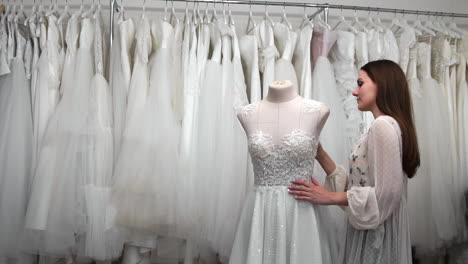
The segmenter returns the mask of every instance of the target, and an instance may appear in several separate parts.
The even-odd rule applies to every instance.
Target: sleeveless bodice
[[[272,136],[258,127],[248,136],[248,146],[251,157],[254,170],[256,186],[286,186],[290,185],[292,180],[298,179],[309,182],[311,174],[314,168],[315,158],[319,142],[319,138],[299,128],[291,128],[291,132],[284,134],[279,142],[275,142]],[[308,99],[302,99],[302,106],[301,115],[319,112],[323,103]],[[260,102],[245,106],[239,110],[239,114],[243,116],[258,115],[257,110]]]
[[[360,68],[365,65],[369,61],[368,52],[368,47],[367,34],[364,32],[358,32],[355,37],[355,56],[357,67]]]
[[[90,50],[93,48],[94,38],[94,27],[93,22],[89,19],[83,19],[81,23],[82,23],[82,26],[79,40],[80,46],[79,44],[80,49],[85,49]]]
[[[372,61],[379,60],[384,58],[384,47],[383,38],[382,34],[375,29],[370,29],[367,33],[368,48],[369,56],[369,60]]]
[[[336,31],[337,35],[337,39],[336,44],[334,49],[332,49],[330,55],[334,62],[338,62],[352,66],[354,66],[355,44],[355,36],[353,33],[344,31]]]
[[[315,158],[319,141],[318,138],[310,136],[302,130],[297,129],[282,137],[281,144],[274,144],[271,136],[259,130],[250,135],[248,140],[249,146],[249,152],[252,158],[252,162],[254,167],[255,179],[255,185],[266,186],[278,186],[276,185],[286,186],[290,184],[292,180],[298,179],[308,181],[313,171]]]
[[[315,63],[320,56],[327,57],[331,49],[335,43],[337,39],[337,35],[335,32],[331,31],[324,27],[320,26],[316,25],[318,26],[315,26],[313,31],[312,46],[311,44],[313,61],[314,65]]]
[[[449,42],[443,37],[438,37],[433,39],[432,46],[432,61],[431,61],[433,77],[440,83],[443,83],[445,78],[445,73],[450,64],[451,55],[452,51]]]
[[[428,79],[432,78],[431,75],[431,47],[428,43],[421,42],[417,44],[418,59],[417,57],[418,73],[418,75],[419,79],[423,80],[424,79]]]

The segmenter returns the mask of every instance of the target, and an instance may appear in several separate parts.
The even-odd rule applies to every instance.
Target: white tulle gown
[[[16,23],[11,25],[10,30],[14,32],[16,40],[15,55],[8,67],[10,73],[0,77],[0,190],[0,262],[6,258],[14,263],[29,263],[19,257],[21,246],[19,242],[19,235],[23,231],[25,213],[27,205],[29,186],[31,177],[32,153],[33,146],[32,141],[33,134],[29,84],[25,72],[24,60],[29,59],[24,57],[26,41],[28,34],[28,28]],[[2,46],[6,46],[4,42]]]
[[[412,96],[415,123],[421,157],[421,165],[415,177],[408,182],[408,209],[412,244],[415,248],[415,253],[417,257],[440,254],[439,249],[447,245],[456,235],[455,207],[452,202],[450,191],[453,187],[452,183],[440,176],[452,172],[449,164],[440,164],[440,155],[451,159],[449,146],[445,141],[446,127],[448,123],[448,114],[446,106],[439,103],[442,92],[440,87],[431,76],[430,65],[430,53],[431,45],[421,42],[411,49],[408,66],[408,81]],[[434,127],[435,121],[441,126]]]
[[[310,135],[297,128],[292,127],[292,132],[284,135],[278,144],[274,143],[272,137],[261,129],[261,124],[258,120],[258,109],[261,102],[248,105],[239,110],[238,116],[255,124],[257,128],[248,138],[249,150],[254,166],[255,176],[255,185],[248,195],[238,225],[235,239],[229,263],[235,264],[240,263],[250,264],[259,263],[271,264],[280,263],[334,263],[332,258],[337,254],[333,250],[332,242],[326,234],[328,223],[322,221],[327,218],[320,218],[320,206],[316,206],[296,200],[287,193],[287,187],[293,179],[302,179],[306,181],[314,166],[314,159],[318,144],[318,138],[314,135]],[[318,102],[298,97],[299,103],[304,114],[316,115],[322,104]]]
[[[126,116],[127,108],[128,92],[132,70],[131,66],[133,61],[134,49],[133,45],[135,32],[136,31],[134,23],[132,19],[125,19],[124,13],[122,12],[118,19],[115,32],[116,32],[114,44],[111,58],[112,62],[111,67],[112,71],[110,84],[112,88],[114,131],[114,150],[116,154],[115,158],[117,158],[119,153],[122,142],[122,135],[125,128]]]
[[[222,54],[221,56],[222,41],[217,26],[212,26],[210,30],[214,44],[211,57],[206,63],[205,72],[200,89],[200,99],[198,113],[199,117],[199,121],[196,127],[196,162],[195,167],[199,181],[195,182],[196,189],[196,193],[192,194],[196,199],[194,204],[196,209],[190,211],[198,211],[195,215],[192,224],[190,224],[192,236],[201,241],[207,241],[213,224],[215,211],[215,199],[213,198],[217,188],[212,188],[213,184],[205,184],[209,182],[213,183],[218,181],[220,176],[219,169],[217,165],[217,148],[219,141],[218,125],[221,117],[222,101],[220,85],[222,82],[223,69],[221,64]]]
[[[173,39],[173,27],[165,21],[159,21],[155,24],[155,31],[159,33],[160,45],[150,62],[150,75],[147,97],[139,104],[143,104],[141,114],[134,115],[128,122],[125,129],[120,154],[114,169],[113,202],[117,212],[116,223],[121,228],[127,230],[127,236],[136,241],[140,241],[148,239],[153,239],[155,235],[171,234],[174,230],[176,221],[175,216],[175,205],[177,174],[176,166],[178,158],[178,151],[179,129],[171,103],[171,91],[174,87],[174,74],[168,66],[172,61],[171,51]]]
[[[314,29],[312,43],[312,56],[314,65],[313,76],[313,85],[312,99],[323,102],[329,106],[330,110],[330,116],[321,135],[320,141],[324,147],[334,160],[342,164],[346,164],[347,157],[351,150],[346,143],[346,119],[341,98],[337,88],[336,81],[333,68],[328,58],[328,54],[335,43],[337,38],[337,34],[321,26],[316,25]],[[324,172],[317,174],[320,180],[324,180]],[[316,169],[321,170],[320,166],[316,166]]]
[[[217,131],[219,140],[217,144],[217,158],[216,163],[219,167],[219,173],[217,177],[217,181],[219,188],[214,198],[216,201],[215,205],[216,211],[214,222],[213,231],[209,237],[212,247],[219,255],[225,259],[229,257],[234,239],[236,230],[236,226],[243,206],[249,181],[247,170],[247,142],[243,131],[236,116],[236,110],[248,103],[247,99],[245,82],[240,61],[240,53],[236,34],[233,25],[229,28],[220,23],[222,38],[222,85],[220,102],[222,106]],[[230,196],[230,199],[223,199]]]
[[[107,208],[110,198],[109,188],[112,174],[113,154],[112,146],[110,94],[107,83],[102,75],[104,67],[102,56],[103,49],[100,19],[98,12],[94,18],[84,18],[81,22],[80,40],[74,70],[75,76],[79,76],[81,82],[75,82],[65,89],[62,99],[50,119],[41,148],[26,217],[26,228],[25,235],[28,241],[24,246],[45,255],[66,256],[73,254],[98,260],[109,260],[120,256],[121,245],[114,231],[108,224]],[[77,19],[71,19],[68,23],[77,23]],[[69,34],[77,33],[69,30]]]
[[[454,188],[452,189],[453,203],[456,208],[456,214],[458,233],[458,239],[465,239],[466,235],[465,210],[466,212],[463,184],[460,183],[461,164],[459,154],[457,150],[458,143],[456,136],[457,127],[456,116],[456,102],[455,93],[456,81],[450,75],[450,67],[456,62],[452,56],[452,49],[448,40],[447,40],[442,36],[432,37],[431,62],[431,69],[433,73],[433,77],[437,80],[443,92],[442,101],[441,105],[445,106],[448,110],[448,118],[449,122],[446,127],[446,143],[451,146],[451,159],[447,159],[447,162],[451,163],[451,173],[449,174]]]
[[[34,89],[34,107],[33,111],[34,137],[34,143],[33,166],[36,166],[46,128],[50,117],[54,111],[60,97],[59,87],[60,85],[62,69],[61,68],[63,60],[60,54],[59,29],[57,23],[57,17],[52,15],[42,18],[40,25],[41,38],[41,55],[38,62],[36,85]],[[44,23],[47,19],[47,25]]]

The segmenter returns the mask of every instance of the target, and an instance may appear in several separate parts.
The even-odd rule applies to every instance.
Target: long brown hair
[[[420,156],[415,127],[414,128],[412,102],[407,81],[405,75],[399,65],[392,61],[388,60],[380,60],[369,62],[360,69],[365,71],[377,87],[377,92],[376,103],[378,107],[383,113],[392,117],[398,122],[402,133],[402,140],[403,154],[402,152],[403,169],[408,177],[412,178],[420,165]]]

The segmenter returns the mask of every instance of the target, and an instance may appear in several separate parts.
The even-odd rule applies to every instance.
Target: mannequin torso
[[[290,81],[278,81],[271,84],[269,88],[268,95],[265,99],[257,103],[245,106],[238,114],[238,118],[242,125],[248,137],[259,131],[267,134],[272,137],[274,144],[281,144],[281,139],[296,130],[300,130],[310,136],[315,137],[319,137],[321,131],[329,115],[329,110],[327,106],[320,102],[308,99],[305,99],[298,95],[296,90]]]

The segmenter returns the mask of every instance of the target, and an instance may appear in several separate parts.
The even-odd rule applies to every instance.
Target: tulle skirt
[[[18,234],[20,234],[24,226],[24,218],[27,205],[31,177],[32,147],[32,121],[29,83],[26,78],[24,65],[21,59],[16,58],[11,61],[11,73],[0,77],[0,194],[0,256],[13,256],[17,253],[20,246],[18,239]]]
[[[451,145],[446,139],[449,123],[447,108],[439,102],[443,93],[436,81],[432,79],[426,79],[419,82],[411,79],[409,83],[412,90],[421,90],[423,94],[419,96],[414,94],[412,97],[415,115],[415,123],[421,156],[421,165],[415,177],[408,182],[408,203],[412,245],[416,247],[416,255],[429,255],[436,254],[437,250],[450,244],[457,235],[457,229],[455,212],[456,208],[452,200],[453,183],[450,179],[455,171],[449,163],[441,162],[441,157],[447,160],[454,158],[451,154]]]
[[[334,263],[332,257],[337,255],[336,248],[327,233],[327,223],[321,221],[326,218],[320,217],[320,207],[303,201],[297,201],[288,192],[286,186],[269,187],[265,186],[256,186],[247,199],[239,223],[229,263],[236,264],[244,263],[251,264],[266,263],[271,264],[278,263]]]
[[[26,217],[26,229],[24,233],[24,249],[47,255],[64,256],[73,253],[79,256],[89,257],[99,260],[113,259],[119,256],[122,245],[110,223],[112,218],[107,209],[109,205],[113,155],[110,102],[110,93],[105,79],[100,75],[93,76],[93,60],[89,50],[83,49],[77,52],[76,75],[80,77],[81,82],[75,84],[73,88],[65,91],[63,97],[49,122],[41,148]]]
[[[181,191],[178,187],[177,171],[179,128],[172,109],[170,91],[173,87],[173,80],[172,73],[167,66],[170,62],[170,50],[161,47],[156,53],[151,71],[149,94],[141,113],[133,116],[129,119],[124,132],[120,155],[114,168],[113,203],[117,211],[116,224],[123,231],[127,241],[140,241],[150,239],[157,235],[171,235],[175,233],[176,213],[176,192]]]

